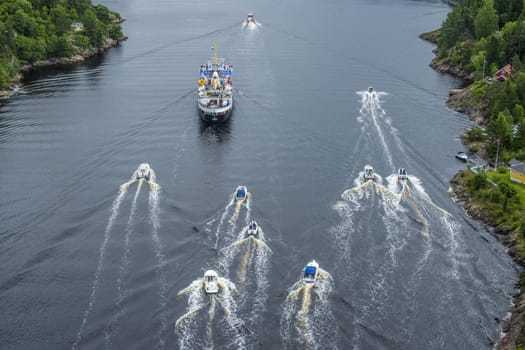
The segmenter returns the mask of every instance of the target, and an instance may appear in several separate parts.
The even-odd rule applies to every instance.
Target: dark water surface
[[[510,305],[517,270],[503,248],[491,235],[467,218],[448,195],[448,181],[462,166],[452,155],[462,147],[457,136],[470,125],[466,118],[444,108],[448,89],[461,83],[428,67],[434,47],[416,36],[439,26],[450,9],[440,1],[383,0],[254,2],[218,1],[110,0],[103,2],[127,19],[122,28],[130,40],[88,63],[31,77],[14,98],[0,102],[0,349],[202,349],[490,349],[499,336],[499,322]],[[218,43],[219,55],[234,65],[235,109],[231,120],[221,127],[209,128],[199,122],[195,97],[198,67],[208,59],[213,41]],[[207,268],[219,271],[223,292],[214,299],[202,294],[200,279]],[[155,171],[159,187],[136,182],[120,190],[142,162],[148,162]],[[307,288],[299,284],[301,269],[314,258],[322,268],[317,287]],[[243,240],[242,230],[252,218],[258,221],[265,234],[258,239]],[[363,184],[357,178],[367,163],[382,177],[380,182]],[[239,205],[231,197],[238,184],[249,186],[249,202]],[[378,99],[371,104],[361,101],[368,85],[378,90]],[[251,9],[260,26],[245,29],[241,22]],[[410,175],[405,186],[393,175],[402,165]]]

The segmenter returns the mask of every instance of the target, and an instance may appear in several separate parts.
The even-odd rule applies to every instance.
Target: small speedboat
[[[256,22],[254,18],[254,14],[251,12],[250,11],[247,15],[246,20],[246,24],[250,24],[251,23],[256,24]]]
[[[460,160],[464,162],[467,162],[468,158],[465,152],[461,151],[460,151],[456,153],[455,157]]]
[[[401,180],[407,180],[408,177],[405,169],[403,168],[399,168],[398,173],[398,179]]]
[[[256,221],[253,220],[248,227],[246,234],[247,237],[252,237],[257,238],[260,229],[259,226]]]
[[[235,192],[235,199],[238,201],[243,201],[246,199],[247,195],[247,190],[246,186],[238,186]]]
[[[318,274],[319,264],[314,260],[310,261],[305,267],[303,271],[303,282],[308,285],[314,284],[316,280]]]
[[[215,271],[211,270],[209,270],[205,272],[204,277],[204,289],[207,294],[214,294],[218,293],[219,289],[218,280],[218,275]]]
[[[371,180],[375,180],[376,176],[374,172],[373,167],[369,165],[366,165],[364,168],[364,172],[363,177],[365,181]]]
[[[373,88],[374,87],[368,87],[368,88],[367,92],[369,100],[373,100],[375,98],[376,94]]]
[[[149,181],[150,180],[151,172],[152,171],[148,163],[142,163],[137,170],[136,177],[137,180],[143,179],[147,181]]]

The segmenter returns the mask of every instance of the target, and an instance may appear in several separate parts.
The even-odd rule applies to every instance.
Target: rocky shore
[[[501,226],[497,226],[494,219],[475,203],[469,195],[463,177],[463,171],[453,177],[450,182],[453,193],[453,199],[464,208],[465,212],[471,217],[485,226],[488,231],[492,233],[495,237],[507,247],[507,253],[512,257],[514,261],[522,266],[525,266],[525,257],[521,255],[517,246],[519,242],[512,236],[510,231]],[[518,344],[524,344],[525,338],[522,333],[524,328],[525,320],[525,296],[519,282],[516,287],[521,289],[514,297],[513,304],[510,310],[510,317],[506,317],[498,320],[501,325],[502,336],[495,346],[495,349],[502,350],[518,350]]]
[[[461,78],[467,86],[460,89],[451,89],[446,104],[450,109],[466,115],[480,127],[484,127],[487,122],[486,114],[487,110],[487,101],[480,101],[474,98],[472,85],[473,77],[471,73],[450,64],[448,58],[439,58],[437,49],[433,51],[436,55],[429,66],[436,70]],[[474,202],[466,189],[463,172],[459,172],[450,181],[454,200],[463,207],[467,214],[480,223],[508,248],[507,252],[517,264],[525,267],[525,257],[521,254],[516,237],[506,228],[496,225],[496,221]],[[524,281],[520,281],[516,287],[519,288],[519,292],[514,296],[513,305],[509,311],[511,317],[500,318],[502,336],[493,348],[500,350],[524,350],[525,338],[525,302]],[[439,30],[421,34],[420,38],[436,44],[439,35]],[[468,143],[463,136],[463,141],[471,151],[475,151],[481,158],[485,159],[484,154],[476,151],[476,145]],[[455,5],[455,1],[449,1],[449,5]]]

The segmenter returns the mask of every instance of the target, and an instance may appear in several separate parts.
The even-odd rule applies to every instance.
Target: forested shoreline
[[[460,97],[462,100],[454,105],[468,105],[469,108],[461,108],[461,112],[467,112],[475,117],[480,125],[466,134],[466,141],[476,145],[474,151],[491,162],[495,160],[498,142],[500,147],[499,160],[504,162],[514,158],[525,160],[525,70],[524,66],[525,46],[525,9],[523,0],[459,0],[438,31],[426,35],[428,39],[437,42],[437,56],[431,65],[436,69],[454,74],[467,80],[471,84]],[[510,65],[510,73],[503,70]]]
[[[12,83],[21,77],[20,73],[23,68],[44,64],[42,62],[55,63],[66,62],[73,57],[87,57],[124,39],[120,24],[123,20],[119,13],[115,12],[100,4],[95,5],[89,0],[3,0],[0,4],[0,91],[9,89]]]
[[[460,112],[469,114],[477,124],[461,136],[468,148],[498,170],[466,170],[459,173],[450,181],[456,197],[472,217],[489,226],[509,248],[508,252],[516,262],[523,266],[525,262],[525,222],[523,218],[525,205],[525,186],[510,180],[508,167],[503,166],[513,159],[525,161],[525,0],[459,0],[454,2],[454,8],[448,15],[441,28],[430,33],[425,33],[422,37],[437,44],[436,56],[431,65],[435,69],[453,74],[464,79],[469,86],[451,92],[447,105]],[[502,320],[501,328],[505,335],[495,346],[499,349],[525,349],[525,273],[521,273],[519,281],[520,292],[511,311],[511,318]]]

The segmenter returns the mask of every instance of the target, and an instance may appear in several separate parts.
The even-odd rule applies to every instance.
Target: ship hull
[[[233,104],[223,108],[206,108],[202,106],[198,102],[199,117],[205,122],[209,124],[219,124],[224,122],[229,119],[232,113],[233,109]]]

